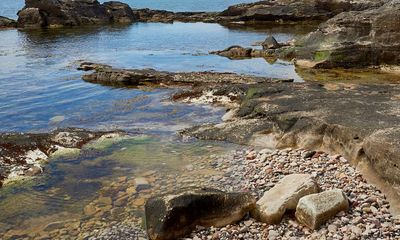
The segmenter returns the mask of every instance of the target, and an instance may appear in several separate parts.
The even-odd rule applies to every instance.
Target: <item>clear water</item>
[[[88,27],[37,31],[26,31],[10,30],[0,31],[0,117],[1,131],[41,131],[57,127],[70,126],[96,128],[113,128],[134,129],[138,127],[159,125],[161,119],[174,125],[195,119],[204,122],[204,117],[196,115],[196,108],[200,114],[204,111],[212,113],[213,109],[203,106],[187,106],[162,104],[158,103],[169,96],[172,90],[158,89],[146,92],[136,89],[115,89],[83,82],[80,77],[83,73],[76,70],[76,61],[83,60],[111,64],[117,67],[134,68],[154,68],[159,70],[180,71],[226,71],[267,76],[299,79],[292,64],[279,61],[274,64],[269,64],[263,59],[252,59],[233,61],[223,57],[207,54],[212,50],[223,49],[228,46],[235,45],[249,46],[255,42],[263,40],[270,32],[281,41],[294,37],[297,32],[280,32],[273,28],[255,31],[229,29],[217,24],[189,23],[160,24],[156,23],[138,23],[127,26]],[[143,94],[147,98],[137,101]],[[63,121],[52,121],[61,117]]]

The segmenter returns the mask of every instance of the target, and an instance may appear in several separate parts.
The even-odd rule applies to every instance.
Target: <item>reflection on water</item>
[[[138,187],[137,177],[145,179],[152,188],[166,180],[166,176],[181,174],[188,171],[188,165],[192,164],[196,166],[208,162],[206,156],[213,154],[220,154],[232,149],[233,146],[221,143],[194,142],[190,143],[185,143],[173,138],[144,135],[132,137],[116,143],[109,147],[90,145],[83,149],[78,157],[63,157],[51,160],[43,175],[35,179],[22,184],[12,185],[0,189],[0,236],[7,232],[6,236],[32,234],[43,231],[48,232],[55,229],[47,230],[49,223],[72,218],[76,221],[86,221],[90,218],[99,218],[98,214],[92,216],[87,208],[97,199],[112,198],[104,204],[108,208],[108,212],[117,207],[129,207],[128,202],[136,202],[145,195],[151,194],[149,191],[140,192],[149,187],[145,186]],[[211,175],[211,169],[202,168],[200,172],[194,173],[193,178],[201,178],[205,180]],[[130,193],[126,202],[120,204],[117,196],[121,191]],[[110,187],[116,186],[115,180],[121,184],[116,192],[110,191]],[[143,209],[138,207],[132,214],[142,214]],[[63,219],[53,219],[61,215]],[[170,183],[164,183],[165,187]]]
[[[67,126],[98,128],[115,128],[132,129],[141,128],[145,125],[155,127],[166,122],[173,123],[172,129],[176,129],[181,122],[184,126],[191,118],[204,121],[203,115],[194,114],[196,108],[200,108],[198,112],[211,112],[210,108],[193,106],[183,108],[178,105],[158,104],[172,92],[164,89],[154,90],[144,93],[140,90],[130,89],[117,89],[85,83],[80,79],[82,72],[74,70],[76,61],[85,60],[110,64],[118,67],[135,68],[152,68],[171,71],[227,71],[267,76],[299,79],[292,64],[280,61],[272,65],[261,59],[249,59],[238,61],[233,61],[223,57],[208,54],[209,51],[223,49],[231,45],[251,46],[254,42],[262,41],[268,35],[273,33],[279,41],[285,41],[299,34],[295,28],[288,32],[269,28],[263,30],[251,31],[230,29],[217,24],[191,23],[160,24],[156,23],[138,23],[133,25],[123,26],[85,27],[32,31],[20,31],[14,30],[0,31],[0,87],[0,121],[3,131],[41,131],[51,128]],[[149,97],[137,102],[131,101],[144,94]]]

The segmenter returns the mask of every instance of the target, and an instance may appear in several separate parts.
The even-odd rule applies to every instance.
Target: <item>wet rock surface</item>
[[[145,207],[147,232],[150,239],[155,240],[164,240],[175,239],[183,237],[191,232],[196,226],[209,227],[213,226],[220,227],[235,223],[240,220],[250,211],[255,207],[255,198],[249,193],[227,193],[214,189],[200,188],[185,190],[178,193],[151,198],[146,203]]]
[[[68,149],[72,150],[79,149],[85,144],[93,140],[111,133],[112,132],[94,132],[82,129],[71,128],[56,130],[50,133],[4,133],[0,135],[0,186],[7,182],[14,181],[39,174],[43,172],[44,165],[48,162],[48,158],[53,154],[57,154],[58,151],[64,151],[64,155],[68,153]]]
[[[0,29],[5,28],[15,28],[17,26],[17,22],[15,20],[0,16]]]
[[[24,8],[18,12],[18,27],[23,28],[59,27],[64,26],[75,26],[93,24],[121,23],[132,22],[136,19],[131,8],[126,4],[114,1],[101,4],[96,0],[78,0],[74,1],[62,0],[57,1],[45,0],[26,0]]]

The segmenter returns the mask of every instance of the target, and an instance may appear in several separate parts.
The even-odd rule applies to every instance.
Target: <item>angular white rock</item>
[[[252,216],[256,219],[263,222],[270,224],[279,223],[287,210],[295,210],[298,202],[301,197],[311,194],[319,192],[319,188],[317,184],[311,176],[307,174],[293,174],[285,177],[276,185],[264,194],[264,196],[258,201],[256,205],[256,209],[252,212]]]
[[[302,224],[312,229],[316,229],[338,213],[342,211],[347,211],[349,208],[349,203],[347,198],[345,194],[339,189],[335,189],[333,190],[325,191],[320,193],[309,195],[301,198],[297,206],[295,215],[297,220]]]

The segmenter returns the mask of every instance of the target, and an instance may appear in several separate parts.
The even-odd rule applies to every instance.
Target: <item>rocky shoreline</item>
[[[240,222],[221,227],[214,227],[206,228],[198,226],[191,234],[182,239],[192,240],[207,239],[345,239],[396,239],[400,237],[400,218],[392,214],[390,205],[383,193],[367,182],[360,172],[356,169],[344,158],[339,155],[330,155],[326,153],[299,149],[269,150],[271,149],[254,150],[250,148],[240,148],[226,155],[211,155],[207,161],[196,161],[182,169],[182,174],[174,174],[162,176],[150,172],[131,178],[122,177],[104,187],[100,192],[100,196],[86,206],[84,212],[85,216],[80,220],[56,222],[57,229],[48,226],[46,232],[34,235],[38,238],[64,238],[68,236],[73,236],[82,239],[147,239],[142,219],[132,214],[132,209],[143,212],[145,201],[152,196],[165,193],[166,189],[174,189],[178,183],[180,187],[212,187],[228,192],[238,191],[251,193],[256,199],[260,199],[263,194],[275,186],[283,177],[301,172],[312,176],[318,183],[322,191],[338,188],[343,190],[350,202],[350,211],[341,212],[321,226],[318,230],[313,231],[297,222],[292,212],[287,212],[280,223],[272,225],[260,222],[246,215]],[[15,236],[24,237],[14,232],[9,232]],[[112,220],[119,216],[119,221]]]
[[[126,134],[120,131],[105,132],[99,131],[96,132],[83,129],[73,128],[58,129],[49,133],[6,133],[0,134],[0,187],[6,184],[23,180],[24,179],[33,177],[42,173],[50,158],[64,155],[77,154],[84,145],[94,140],[99,140],[119,137]]]

